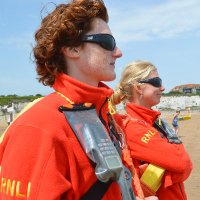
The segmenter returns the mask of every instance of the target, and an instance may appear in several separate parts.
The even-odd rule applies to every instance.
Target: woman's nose
[[[120,49],[116,46],[116,47],[113,52],[114,52],[114,56],[118,58],[122,57],[122,53]]]
[[[160,89],[162,90],[160,91],[164,91],[165,89],[166,88],[162,85]]]

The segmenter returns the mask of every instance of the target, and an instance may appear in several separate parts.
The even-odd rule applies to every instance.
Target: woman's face
[[[156,87],[152,85],[149,83],[143,83],[145,84],[141,85],[141,94],[140,101],[141,105],[145,107],[150,108],[160,103],[160,100],[162,93],[165,89],[163,85],[160,86],[162,87]],[[153,70],[155,71],[152,71],[148,78],[149,79],[157,77],[159,77],[157,70]]]

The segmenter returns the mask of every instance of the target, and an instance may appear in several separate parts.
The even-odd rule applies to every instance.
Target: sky
[[[200,84],[200,26],[200,0],[108,0],[104,0],[108,10],[109,16],[109,26],[123,55],[121,58],[116,61],[116,71],[117,77],[115,81],[107,82],[110,87],[114,89],[119,81],[121,73],[127,64],[136,60],[147,60],[153,63],[158,69],[159,74],[168,93],[174,86],[185,84]],[[32,55],[32,48],[34,45],[34,33],[39,28],[42,18],[58,4],[68,2],[63,0],[9,0],[1,2],[0,11],[0,95],[8,95],[13,94],[20,95],[34,95],[39,94],[46,95],[53,90],[47,86],[44,86],[38,82]]]

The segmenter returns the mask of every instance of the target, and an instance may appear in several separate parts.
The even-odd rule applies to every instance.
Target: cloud
[[[140,41],[145,40],[149,40],[163,38],[171,38],[179,36],[184,36],[185,34],[198,36],[200,27],[200,2],[197,0],[181,0],[183,1],[175,0],[169,0],[159,4],[149,5],[134,5],[134,1],[131,1],[127,7],[121,7],[117,10],[116,8],[110,10],[110,24],[112,31],[120,43],[121,42]]]

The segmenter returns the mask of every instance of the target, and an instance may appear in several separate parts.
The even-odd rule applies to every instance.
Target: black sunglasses
[[[146,83],[150,84],[155,87],[159,87],[158,88],[162,86],[162,79],[158,77],[153,77],[155,78],[143,79],[145,80],[140,80],[139,83]]]
[[[115,49],[116,45],[116,44],[115,40],[113,36],[109,34],[90,34],[92,35],[87,35],[83,36],[82,40],[80,41],[85,42],[89,42],[98,44],[102,47],[107,50],[112,51]]]

